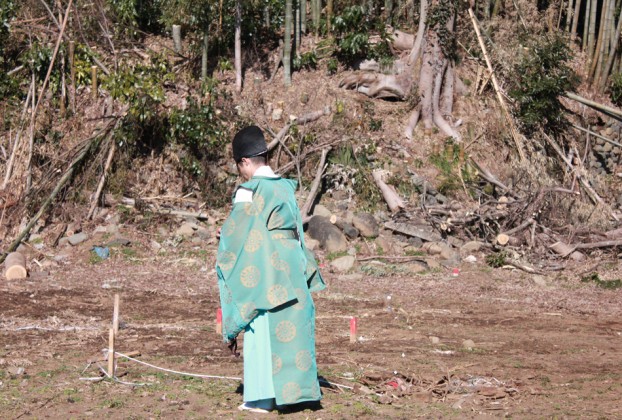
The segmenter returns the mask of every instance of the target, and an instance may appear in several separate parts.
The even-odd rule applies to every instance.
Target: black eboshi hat
[[[242,158],[247,157],[253,157],[261,155],[268,152],[267,145],[263,133],[259,127],[252,125],[240,130],[235,136],[232,142],[233,157],[236,163],[241,161]]]

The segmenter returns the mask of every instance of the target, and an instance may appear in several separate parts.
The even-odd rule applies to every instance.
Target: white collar
[[[256,170],[253,175],[253,177],[258,176],[273,178],[278,178],[278,177],[270,167],[265,165],[256,169]]]

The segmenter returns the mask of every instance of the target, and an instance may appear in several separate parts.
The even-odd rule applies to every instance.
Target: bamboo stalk
[[[284,73],[284,83],[286,87],[291,86],[291,56],[292,44],[291,40],[292,24],[292,0],[286,0],[285,5],[285,16],[284,47],[283,59]]]
[[[590,0],[589,26],[588,31],[588,43],[586,52],[588,59],[586,63],[586,71],[589,77],[589,70],[593,59],[595,46],[597,9],[597,0]]]
[[[622,29],[622,13],[618,18],[618,20],[615,33],[609,53],[608,59],[601,76],[599,85],[599,89],[602,94],[606,85],[607,80],[611,71],[615,59],[619,41]]]
[[[622,121],[622,110],[616,109],[587,99],[575,94],[571,92],[565,92],[563,95],[570,99],[574,100],[595,109],[607,114],[621,121]]]
[[[241,93],[242,89],[242,67],[241,44],[242,6],[242,0],[236,0],[235,19],[235,40],[234,55],[236,79],[236,91]]]
[[[525,160],[522,143],[522,140],[503,97],[500,90],[496,76],[485,47],[476,18],[474,15],[472,8],[469,7],[468,11],[470,16],[483,54],[488,68],[491,73],[491,79],[499,102],[510,127],[510,130],[518,151],[521,161]]]
[[[587,52],[588,44],[589,33],[590,15],[589,11],[591,10],[591,4],[592,0],[585,0],[587,1],[584,16],[583,28],[582,41],[582,50],[585,54]]]
[[[570,30],[572,22],[573,12],[574,8],[573,7],[573,0],[568,0],[566,12],[565,30],[567,33],[571,31]],[[580,0],[576,0],[577,2]]]
[[[575,5],[573,15],[571,30],[570,31],[571,39],[575,39],[577,34],[578,23],[581,5],[582,4],[582,0],[575,0]]]
[[[70,73],[71,87],[70,94],[70,98],[71,110],[73,116],[76,112],[76,94],[75,96],[76,91],[75,72],[75,41],[71,40],[69,43],[69,51]]]

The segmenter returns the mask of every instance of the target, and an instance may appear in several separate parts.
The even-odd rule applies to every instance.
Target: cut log
[[[499,245],[503,246],[507,245],[510,240],[510,236],[502,233],[496,237],[496,241]]]
[[[23,279],[27,277],[26,260],[23,254],[17,252],[13,252],[8,255],[5,262],[5,276],[7,280]]]
[[[405,207],[403,200],[399,196],[393,187],[386,184],[383,179],[383,171],[375,170],[372,174],[374,180],[381,192],[385,201],[392,212],[396,212]]]

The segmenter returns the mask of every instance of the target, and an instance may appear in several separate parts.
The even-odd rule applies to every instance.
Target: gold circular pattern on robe
[[[283,285],[275,284],[269,288],[267,294],[267,298],[271,305],[275,306],[275,307],[287,302],[288,294],[287,290]]]
[[[261,246],[263,240],[263,236],[260,231],[256,229],[252,229],[249,233],[244,245],[244,250],[247,252],[252,253],[258,250]]]
[[[281,271],[285,271],[288,275],[290,271],[289,265],[286,261],[282,260],[279,255],[276,251],[271,254],[270,262],[273,267],[277,270]]]
[[[221,229],[221,234],[224,236],[229,236],[233,234],[235,230],[236,224],[234,219],[230,218],[228,218],[223,225]]]
[[[277,339],[281,342],[289,342],[293,340],[296,336],[296,326],[290,321],[285,320],[280,322],[277,326],[275,332]]]
[[[240,278],[242,285],[248,288],[252,288],[256,286],[260,282],[261,273],[258,267],[251,265],[246,267],[241,271]]]
[[[312,360],[311,353],[307,350],[302,350],[298,352],[297,352],[295,360],[296,366],[299,370],[304,371],[308,371],[312,365]]]
[[[300,398],[302,394],[301,390],[300,385],[294,382],[287,382],[283,387],[282,395],[283,399],[286,404],[291,404],[296,402]]]
[[[256,305],[252,302],[250,302],[243,304],[240,308],[240,314],[242,317],[244,321],[249,322],[257,315]]]
[[[236,260],[236,256],[233,252],[227,251],[222,251],[218,253],[217,262],[221,269],[221,270],[228,271],[232,269],[235,264]]]
[[[299,288],[296,288],[295,291],[297,298],[298,301],[294,306],[295,309],[300,310],[304,309],[305,306],[307,301],[307,296],[303,289]]]
[[[263,210],[265,205],[265,199],[260,195],[253,195],[252,202],[250,203],[245,203],[244,208],[245,213],[250,216],[256,216],[260,214]]]
[[[272,374],[275,375],[280,372],[280,371],[282,367],[282,360],[278,355],[274,354],[272,354]]]

